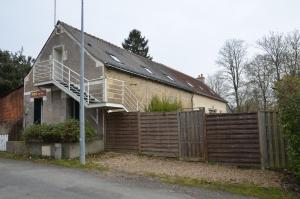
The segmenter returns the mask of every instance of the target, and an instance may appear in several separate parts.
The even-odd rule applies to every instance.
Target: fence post
[[[207,138],[206,123],[206,115],[204,110],[202,110],[202,118],[203,118],[202,122],[203,128],[202,127],[203,131],[203,151],[204,161],[207,162],[208,162],[208,149]]]
[[[180,123],[181,119],[180,118],[180,112],[177,112],[177,117],[178,131],[178,156],[181,160],[182,157],[181,150],[181,128]]]
[[[261,169],[263,170],[269,167],[268,158],[267,142],[266,133],[266,113],[262,111],[258,111],[257,114],[258,120],[259,138],[260,151],[261,159]]]
[[[140,124],[140,112],[137,112],[137,125],[138,129],[137,127],[138,133],[138,152],[141,153],[141,139]]]

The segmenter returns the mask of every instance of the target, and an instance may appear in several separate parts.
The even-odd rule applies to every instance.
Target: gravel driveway
[[[279,173],[272,171],[264,171],[257,169],[248,169],[240,168],[232,166],[216,165],[209,164],[197,162],[185,162],[172,159],[168,159],[153,157],[140,156],[132,154],[106,153],[92,159],[95,161],[113,170],[130,173],[141,174],[147,174],[152,173],[161,175],[162,174],[173,176],[185,177],[201,179],[211,182],[218,182],[241,183],[249,183],[265,187],[280,187],[281,176]]]

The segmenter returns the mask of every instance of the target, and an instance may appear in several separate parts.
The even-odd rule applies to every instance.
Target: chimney
[[[199,75],[198,76],[196,79],[204,83],[205,81],[205,76],[204,78],[203,74]]]

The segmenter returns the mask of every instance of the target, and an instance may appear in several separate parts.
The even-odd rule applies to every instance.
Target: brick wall
[[[0,123],[13,123],[19,120],[23,117],[23,86],[14,90],[8,94],[4,96],[0,97]]]

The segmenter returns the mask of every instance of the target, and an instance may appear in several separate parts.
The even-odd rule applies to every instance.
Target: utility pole
[[[84,96],[85,89],[84,82],[84,0],[81,0],[81,39],[80,58],[80,163],[83,165],[85,165],[85,117]]]
[[[56,0],[54,0],[54,28],[56,25]]]

